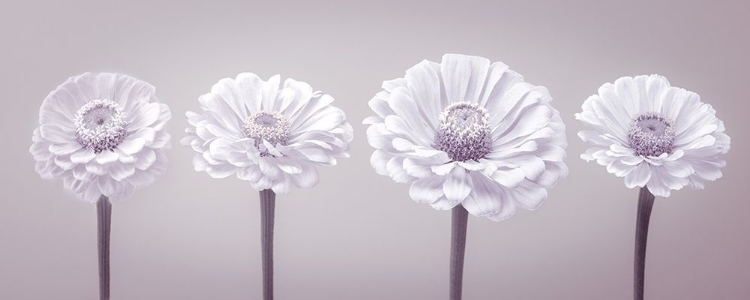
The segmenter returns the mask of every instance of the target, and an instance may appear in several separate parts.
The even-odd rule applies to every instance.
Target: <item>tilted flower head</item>
[[[154,95],[155,89],[149,84],[126,75],[109,73],[85,73],[70,78],[47,96],[40,108],[39,127],[34,130],[30,151],[36,161],[36,171],[45,179],[62,178],[66,188],[76,193],[80,200],[95,203],[101,195],[117,200],[128,197],[136,187],[142,187],[152,183],[165,172],[167,163],[164,149],[169,147],[170,136],[163,128],[172,115],[167,105],[159,102]]]
[[[670,85],[666,78],[656,75],[634,77],[623,77],[601,86],[597,94],[589,97],[583,104],[583,111],[575,115],[576,119],[584,122],[589,129],[578,132],[580,138],[592,146],[580,157],[588,161],[594,160],[599,164],[607,167],[608,172],[624,178],[627,188],[645,187],[656,196],[669,197],[672,190],[678,190],[687,185],[702,190],[706,181],[713,181],[723,176],[720,170],[726,163],[718,155],[727,153],[730,147],[730,138],[726,135],[723,123],[715,115],[715,110],[709,105],[701,102],[698,94]]]
[[[370,162],[378,174],[390,176],[395,182],[411,183],[410,196],[415,202],[426,203],[437,209],[446,210],[461,204],[474,216],[485,216],[496,221],[508,218],[514,214],[517,206],[530,210],[536,210],[547,196],[546,189],[568,174],[564,161],[566,145],[565,129],[558,112],[548,103],[552,100],[546,88],[524,82],[523,77],[501,62],[491,63],[485,58],[461,55],[446,54],[440,63],[424,61],[406,71],[406,77],[383,82],[383,89],[368,103],[377,116],[367,118],[364,123],[370,125],[367,131],[368,141],[375,149]]]
[[[347,150],[353,137],[351,125],[347,121],[343,111],[331,105],[334,99],[330,96],[319,91],[315,91],[306,83],[287,78],[281,85],[279,74],[266,81],[251,73],[241,73],[235,79],[225,78],[213,86],[210,92],[198,98],[203,114],[188,112],[186,115],[191,126],[186,129],[187,136],[180,141],[184,145],[188,145],[198,153],[194,156],[193,164],[196,171],[205,171],[213,178],[223,178],[235,174],[240,179],[249,181],[253,188],[259,190],[270,189],[279,194],[287,194],[292,187],[307,188],[314,186],[318,181],[317,166],[335,165],[338,158],[348,157]]]

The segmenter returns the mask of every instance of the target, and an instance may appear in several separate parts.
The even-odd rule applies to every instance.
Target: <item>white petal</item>
[[[227,78],[219,80],[219,82],[212,86],[211,93],[215,94],[220,96],[240,119],[244,120],[248,115],[247,109],[245,107],[245,101],[242,97],[242,92],[239,87],[235,79]]]
[[[526,181],[521,184],[511,191],[513,195],[516,204],[525,209],[530,210],[534,210],[538,209],[547,197],[547,190],[533,183]]]
[[[274,75],[265,82],[263,84],[263,96],[262,100],[261,109],[265,109],[272,110],[274,106],[274,102],[276,99],[280,84],[280,75]]]
[[[518,117],[517,122],[514,126],[504,132],[498,143],[501,145],[517,137],[529,135],[545,127],[550,121],[552,114],[551,108],[546,105],[536,105],[529,108],[522,114]]]
[[[119,158],[118,160],[122,163],[129,164],[131,164],[135,162],[136,160],[136,156],[128,154],[121,150],[117,148],[115,148],[114,151],[118,154]]]
[[[251,112],[261,111],[261,103],[263,95],[263,80],[253,73],[241,73],[236,78],[236,83],[240,91],[240,97],[244,102],[246,107]]]
[[[412,178],[404,169],[403,164],[404,158],[398,157],[392,157],[388,162],[386,166],[386,171],[387,175],[391,177],[395,181],[401,183],[405,183],[410,182]]]
[[[490,179],[477,172],[475,172],[470,174],[472,187],[471,190],[471,196],[468,197],[461,203],[468,212],[477,217],[487,217],[498,214],[505,205],[512,205],[508,198],[503,201],[502,197],[504,193],[501,188]]]
[[[514,169],[506,170],[498,170],[494,172],[491,176],[492,179],[498,183],[508,188],[513,188],[525,180],[525,174],[523,170],[519,168]]]
[[[105,150],[96,155],[96,161],[100,164],[106,164],[117,161],[119,159],[119,155],[115,152],[113,151],[109,151]]]
[[[651,173],[648,163],[641,163],[625,177],[625,185],[629,188],[642,187],[646,185],[650,179]]]
[[[218,160],[226,160],[229,155],[233,152],[237,151],[236,145],[229,140],[224,138],[219,138],[214,140],[209,144],[209,148],[210,156]]]
[[[160,108],[159,103],[148,103],[141,106],[141,107],[134,116],[130,116],[130,122],[128,125],[128,131],[132,132],[152,124],[158,120],[160,112]]]
[[[29,150],[30,152],[33,156],[36,161],[43,161],[49,159],[52,155],[52,154],[49,150],[49,144],[45,142],[34,142],[30,148]]]
[[[494,62],[489,67],[487,79],[485,84],[478,104],[482,107],[489,107],[491,102],[499,102],[511,87],[517,83],[523,81],[520,75],[510,70],[508,66],[501,62]]]
[[[222,164],[220,165],[211,165],[206,168],[206,172],[213,178],[225,178],[230,176],[236,171],[236,167],[233,166],[229,164]]]
[[[99,189],[103,195],[108,196],[108,197],[117,194],[120,187],[120,185],[113,179],[108,176],[99,176],[98,179],[98,183]]]
[[[302,172],[302,167],[297,163],[290,159],[276,159],[276,163],[279,168],[286,173],[291,174],[298,174]]]
[[[75,153],[71,154],[70,158],[73,163],[79,163],[83,164],[87,163],[96,157],[96,155],[93,149],[89,149],[87,148],[85,149],[81,149]]]
[[[204,171],[208,168],[209,164],[203,159],[201,155],[194,155],[192,162],[194,167],[195,172],[200,172]]]
[[[259,164],[260,168],[264,175],[268,176],[272,178],[275,178],[280,175],[280,170],[273,159],[266,157],[262,157]]]
[[[79,144],[74,142],[73,143],[53,144],[48,147],[49,151],[56,155],[65,155],[70,154],[77,151],[81,149],[83,147]]]
[[[86,170],[91,173],[95,175],[105,175],[107,170],[105,166],[96,162],[97,161],[93,160],[86,164]]]
[[[280,195],[284,195],[289,193],[292,187],[290,182],[289,182],[285,180],[279,180],[281,181],[276,181],[272,186],[271,188],[273,192]]]
[[[303,188],[309,188],[313,187],[317,184],[319,179],[317,170],[314,165],[308,163],[306,164],[301,164],[303,170],[301,173],[297,174],[291,176],[294,183],[296,187]]]
[[[471,191],[469,176],[462,168],[455,168],[447,177],[444,185],[443,186],[443,191],[448,201],[458,203],[464,200],[468,196]]]
[[[117,181],[121,181],[131,176],[135,173],[135,169],[133,165],[128,164],[128,165],[120,163],[111,164],[109,168],[109,174],[113,179]]]
[[[457,163],[455,162],[452,162],[448,163],[434,166],[430,167],[435,174],[443,176],[449,174],[456,167]]]
[[[405,139],[401,138],[394,138],[392,142],[394,148],[399,151],[405,152],[414,150],[417,146]]]
[[[641,113],[640,108],[641,101],[639,97],[640,93],[639,89],[635,81],[632,77],[624,77],[615,81],[614,88],[615,92],[619,97],[619,103],[624,109],[626,113],[626,117],[632,120],[638,116]]]
[[[158,132],[157,132],[152,142],[149,146],[149,147],[156,148],[163,148],[167,149],[171,148],[170,145],[171,135],[168,133],[164,131],[160,131]]]
[[[237,176],[237,178],[248,181],[253,182],[257,182],[258,180],[262,175],[262,174],[259,169],[256,165],[250,165],[252,166],[241,168],[237,168],[236,172]]]
[[[143,187],[147,186],[151,184],[155,181],[155,176],[149,172],[135,171],[133,175],[129,177],[127,177],[127,181],[131,184],[137,187]]]
[[[405,158],[403,162],[403,167],[407,174],[414,177],[421,178],[427,177],[433,175],[431,168],[431,166],[427,165],[423,165],[415,159]]]
[[[125,139],[122,143],[117,146],[117,148],[127,154],[134,154],[140,152],[143,148],[146,143],[145,139],[139,138],[127,138],[129,139]]]
[[[676,161],[671,161],[665,162],[662,166],[669,174],[675,177],[681,178],[685,178],[691,175],[695,172],[693,166],[689,162],[682,160],[678,160]]]
[[[449,210],[460,204],[462,202],[457,202],[448,200],[446,196],[443,196],[434,202],[430,203],[430,206],[437,210]]]
[[[376,173],[380,174],[381,175],[386,175],[386,166],[388,162],[391,158],[391,156],[387,155],[386,152],[379,150],[375,150],[372,155],[370,160],[371,166],[375,169]]]
[[[56,143],[70,143],[75,141],[75,137],[74,132],[67,132],[59,127],[54,125],[44,124],[39,127],[41,137],[48,141]]]
[[[425,60],[406,71],[405,78],[414,101],[418,104],[418,108],[423,111],[426,116],[438,116],[447,103],[441,103],[441,87],[439,75],[439,69],[435,63]],[[438,118],[428,118],[425,120],[433,129],[438,127]]]
[[[409,192],[410,197],[415,201],[419,203],[430,203],[434,202],[442,196],[444,195],[443,190],[443,184],[445,180],[445,177],[439,176],[431,176],[425,178],[419,179],[413,182],[410,187]]]
[[[441,73],[444,83],[446,95],[449,102],[453,102],[466,101],[476,103],[486,78],[490,63],[487,59],[479,57],[453,54],[447,54],[443,56],[441,64]]]
[[[137,159],[135,165],[136,168],[140,170],[146,170],[152,166],[156,160],[156,153],[152,150],[148,150],[142,152],[138,154]]]

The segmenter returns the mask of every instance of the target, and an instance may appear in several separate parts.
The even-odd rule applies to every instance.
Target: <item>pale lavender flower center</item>
[[[287,145],[290,137],[290,127],[285,117],[281,114],[277,112],[259,111],[248,116],[244,122],[246,137],[255,139],[255,146],[258,147],[261,145],[263,140],[267,140],[270,144],[275,146],[276,144]],[[266,152],[260,154],[264,156],[270,155]]]
[[[435,139],[435,144],[436,148],[446,152],[453,161],[459,161],[478,160],[491,151],[492,145],[487,110],[474,103],[464,102],[458,102],[450,105],[444,109],[440,116],[440,124]]]
[[[661,114],[651,112],[640,115],[633,120],[628,135],[630,146],[639,156],[658,156],[664,153],[668,154],[672,152],[675,139],[675,135],[674,122],[669,118]]]
[[[126,125],[127,127],[126,115],[118,104],[110,100],[104,99],[97,99],[87,103],[79,109],[74,117],[74,123],[76,131],[76,141],[85,148],[92,149],[97,154],[105,150],[112,150],[118,146],[125,138],[127,134]]]

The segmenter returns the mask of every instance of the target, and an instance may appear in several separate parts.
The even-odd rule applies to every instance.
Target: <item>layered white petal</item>
[[[266,81],[251,73],[243,73],[234,78],[224,78],[213,86],[211,92],[199,97],[201,113],[188,112],[186,116],[190,125],[186,130],[187,135],[179,142],[184,146],[190,146],[196,153],[193,160],[194,169],[200,172],[204,171],[213,178],[224,178],[234,175],[239,179],[248,181],[255,190],[271,189],[277,194],[286,194],[294,188],[311,188],[318,182],[317,166],[334,166],[340,158],[348,157],[349,144],[353,137],[353,130],[342,110],[331,105],[333,97],[314,90],[309,84],[291,79],[281,80],[277,74]],[[288,143],[282,144],[261,138],[257,140],[246,135],[244,123],[248,117],[260,112],[274,112],[284,117],[290,127]]]
[[[567,144],[564,126],[558,112],[549,104],[551,98],[546,88],[524,82],[523,77],[502,63],[493,63],[481,57],[447,54],[440,63],[423,61],[406,71],[406,77],[383,82],[383,89],[370,100],[369,105],[375,114],[363,122],[368,125],[367,136],[369,144],[376,149],[371,158],[371,164],[378,174],[389,176],[396,182],[410,183],[410,197],[417,202],[430,204],[433,208],[441,210],[450,209],[461,203],[470,213],[497,221],[511,217],[517,208],[536,209],[546,196],[546,189],[555,185],[568,171],[563,161]],[[440,123],[440,114],[450,105],[459,102],[472,103],[488,111],[492,149],[482,159],[456,162],[445,152],[436,147],[435,140]],[[521,186],[530,196],[517,195],[513,192]]]
[[[582,106],[582,111],[574,116],[589,128],[579,132],[578,136],[591,146],[581,156],[584,160],[593,161],[607,167],[607,171],[619,177],[624,177],[627,188],[646,187],[656,196],[669,197],[672,190],[678,190],[688,185],[701,190],[706,181],[713,181],[721,177],[721,169],[726,163],[718,157],[728,152],[730,145],[730,139],[724,132],[723,124],[715,115],[715,110],[709,105],[702,102],[697,94],[677,87],[672,87],[666,78],[658,75],[642,76],[618,78],[615,82],[602,85],[597,94],[588,98]],[[657,113],[665,116],[674,121],[675,138],[671,153],[665,153],[659,156],[639,156],[630,147],[630,142],[627,134],[633,119],[645,113]]]
[[[171,117],[171,113],[167,105],[160,103],[154,95],[155,88],[147,83],[126,75],[109,73],[86,73],[70,78],[49,94],[42,104],[40,110],[39,127],[34,133],[30,150],[36,161],[36,170],[43,179],[62,178],[65,187],[76,194],[80,200],[95,203],[102,194],[115,201],[127,198],[135,188],[150,185],[166,171],[167,159],[163,152],[169,145],[170,135],[164,130],[164,126]],[[76,127],[73,121],[76,113],[80,108],[94,100],[109,100],[115,102],[127,114],[126,133],[125,139],[114,148],[97,153],[80,145],[76,139]]]

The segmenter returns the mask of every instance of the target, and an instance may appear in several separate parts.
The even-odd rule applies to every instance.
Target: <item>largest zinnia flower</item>
[[[119,200],[128,197],[135,188],[150,185],[165,172],[167,163],[164,149],[169,147],[170,135],[163,129],[171,116],[168,106],[159,102],[154,95],[155,89],[149,84],[126,75],[109,73],[86,73],[70,78],[50,93],[41,105],[39,119],[40,126],[34,130],[30,151],[36,161],[36,171],[45,179],[61,178],[65,188],[75,193],[80,200],[97,204],[100,289],[100,300],[109,299],[109,253],[111,210],[110,200]]]
[[[567,168],[563,161],[567,144],[564,126],[558,112],[548,103],[552,100],[546,88],[524,82],[523,77],[501,62],[493,63],[482,57],[446,54],[440,63],[424,61],[406,71],[406,77],[384,82],[383,89],[368,103],[377,116],[366,118],[368,142],[376,149],[371,158],[371,164],[379,174],[390,176],[396,182],[411,183],[409,193],[413,201],[430,204],[434,209],[445,210],[452,209],[452,230],[450,300],[461,299],[463,264],[468,213],[498,221],[511,217],[518,207],[530,210],[536,210],[547,196],[547,189],[567,174]]]
[[[376,149],[371,158],[371,164],[379,174],[390,176],[396,182],[410,183],[410,196],[415,202],[426,203],[439,210],[447,210],[460,204],[473,215],[499,221],[512,216],[518,207],[533,210],[539,207],[548,194],[546,190],[567,174],[567,168],[563,161],[567,144],[564,126],[558,112],[548,103],[552,100],[546,88],[524,82],[523,77],[501,62],[491,63],[485,58],[461,55],[446,54],[441,63],[424,61],[406,71],[406,77],[384,82],[383,89],[368,103],[377,116],[367,118],[364,123],[370,125],[367,131],[368,142]]]

